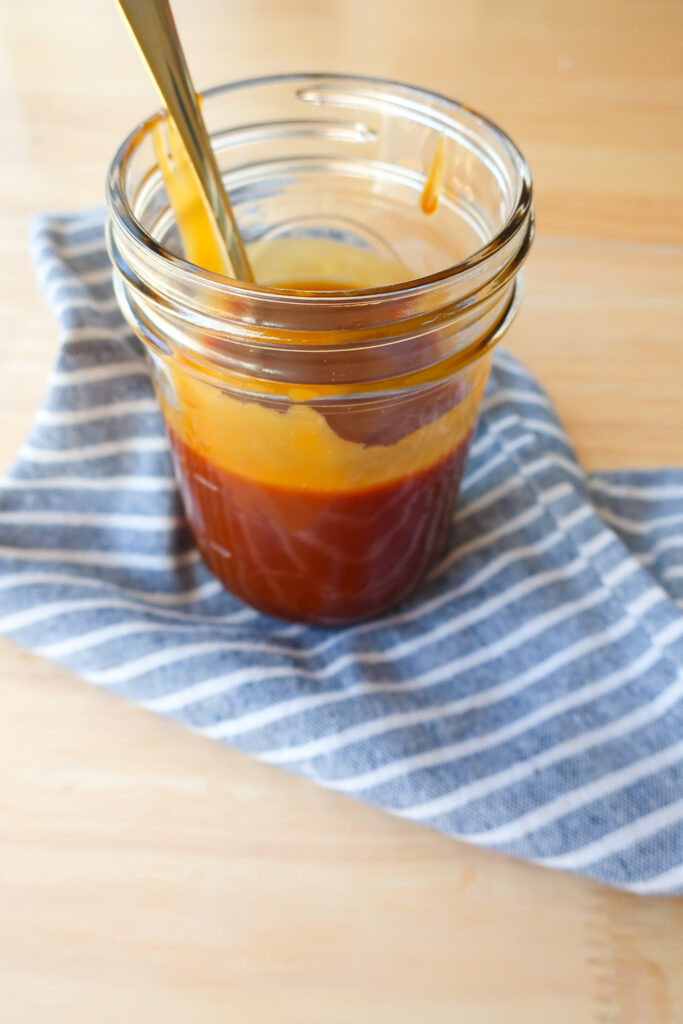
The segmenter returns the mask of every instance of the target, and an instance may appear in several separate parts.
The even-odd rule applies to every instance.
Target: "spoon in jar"
[[[249,262],[221,176],[192,83],[168,0],[118,0],[119,6],[185,150],[200,195],[213,229],[223,262],[229,275],[241,281],[253,281],[254,277]]]

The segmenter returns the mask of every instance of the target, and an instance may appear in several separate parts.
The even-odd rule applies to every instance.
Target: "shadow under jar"
[[[146,120],[122,145],[110,169],[108,239],[120,309],[148,351],[188,519],[205,563],[231,592],[270,615],[331,626],[377,615],[409,594],[444,547],[494,347],[516,314],[521,292],[520,270],[533,235],[531,181],[527,165],[513,142],[490,121],[446,98],[397,83],[339,75],[290,75],[225,85],[205,93],[202,107],[242,234],[253,249],[300,237],[333,243],[408,267],[411,278],[390,285],[307,291],[231,281],[186,262],[152,140],[162,115]],[[437,147],[442,146],[443,174],[436,212],[427,217],[419,202]]]

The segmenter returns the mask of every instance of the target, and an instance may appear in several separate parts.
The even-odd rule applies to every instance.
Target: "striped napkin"
[[[683,892],[683,470],[584,475],[543,391],[510,355],[498,352],[447,551],[417,595],[381,619],[334,631],[280,623],[239,604],[203,568],[184,523],[168,449],[142,352],[117,311],[103,239],[103,212],[41,218],[34,225],[33,252],[42,287],[60,324],[61,348],[43,408],[19,458],[0,488],[0,626],[15,642],[71,668],[85,679],[251,755],[455,837],[641,893]]]

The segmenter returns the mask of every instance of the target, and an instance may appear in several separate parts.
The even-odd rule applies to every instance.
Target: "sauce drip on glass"
[[[421,209],[427,215],[432,215],[437,211],[439,197],[443,184],[445,169],[446,139],[442,134],[438,140],[433,159],[421,197]]]

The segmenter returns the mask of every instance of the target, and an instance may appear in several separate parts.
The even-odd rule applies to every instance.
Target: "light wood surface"
[[[332,1024],[391,1022],[668,1024],[683,1021],[683,902],[639,899],[463,846],[251,761],[107,695],[3,641],[0,645],[0,1019],[7,1024],[129,1024],[137,1021]],[[518,140],[532,165],[537,189],[538,237],[528,266],[526,299],[508,343],[545,382],[588,468],[683,463],[683,4],[661,0],[529,2],[421,0],[175,0],[179,25],[199,87],[246,75],[297,69],[351,70],[399,78],[455,95],[498,119]],[[32,279],[26,243],[28,217],[41,209],[70,209],[101,201],[107,163],[122,136],[157,102],[110,0],[94,5],[82,0],[2,1],[0,12],[0,468],[8,467],[40,401],[56,346],[56,330]]]

